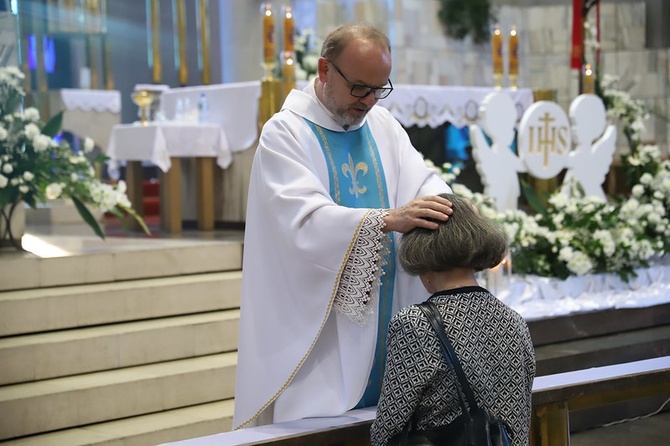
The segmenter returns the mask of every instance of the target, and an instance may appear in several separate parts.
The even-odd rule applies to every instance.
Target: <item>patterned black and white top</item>
[[[436,304],[445,323],[446,330],[473,390],[477,404],[503,419],[510,426],[513,446],[528,446],[531,412],[531,395],[536,366],[533,346],[527,324],[520,315],[482,287],[470,286],[436,293],[428,299]],[[413,415],[416,429],[427,429],[450,422],[461,414],[456,388],[457,376],[447,368],[436,332],[418,307],[410,306],[399,311],[390,322],[387,342],[388,350],[384,379],[376,416],[371,429],[371,439],[374,446],[386,445],[390,437],[400,432]]]

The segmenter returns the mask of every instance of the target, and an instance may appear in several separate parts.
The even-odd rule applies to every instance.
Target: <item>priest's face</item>
[[[389,86],[389,77],[391,70],[391,57],[388,51],[373,43],[360,41],[350,43],[335,60],[320,59],[320,79],[323,84],[323,102],[338,122],[343,127],[360,124],[369,111],[377,102],[374,89]]]

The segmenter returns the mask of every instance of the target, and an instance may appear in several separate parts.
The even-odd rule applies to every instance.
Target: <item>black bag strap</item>
[[[453,369],[457,376],[460,384],[458,387],[459,399],[464,414],[469,413],[465,403],[466,399],[472,413],[479,408],[475,400],[474,395],[455,351],[444,329],[444,323],[442,318],[434,303],[427,301],[417,305],[426,316],[429,322],[438,335],[443,353],[449,366]]]

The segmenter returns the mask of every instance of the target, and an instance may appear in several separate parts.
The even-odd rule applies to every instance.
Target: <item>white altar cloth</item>
[[[496,90],[486,87],[473,87],[401,84],[394,86],[394,90],[388,98],[380,100],[377,104],[388,109],[403,126],[437,127],[447,122],[459,127],[475,123],[478,117],[479,107],[485,96]],[[209,122],[220,124],[229,138],[231,151],[235,152],[247,149],[255,142],[258,135],[257,120],[260,91],[260,81],[185,87],[170,89],[162,94],[160,106],[162,112],[169,119],[174,119],[178,99],[187,99],[192,108],[196,106],[200,93],[205,93],[209,103]],[[519,119],[522,114],[534,101],[532,89],[504,89],[500,90],[510,95],[517,108]],[[297,88],[303,88],[306,82],[299,82]]]
[[[149,161],[159,167],[163,172],[167,172],[171,166],[170,157],[213,157],[217,159],[217,164],[224,169],[230,165],[232,157],[226,136],[222,129],[217,124],[206,124],[168,122],[164,123],[151,123],[146,126],[135,124],[121,124],[113,127],[109,142],[107,152],[110,175],[118,177],[118,161]]]
[[[65,110],[74,110],[93,111],[100,112],[109,111],[113,113],[120,113],[121,109],[121,96],[119,91],[113,90],[98,90],[76,89],[60,89],[60,94]]]
[[[447,122],[459,128],[476,123],[478,119],[480,105],[485,97],[494,90],[490,88],[480,87],[441,86],[421,85],[397,85],[389,97],[378,102],[380,106],[387,108],[398,121],[405,127],[415,126],[435,128]],[[521,118],[522,114],[534,101],[532,89],[503,89],[502,92],[507,94],[512,98],[517,110],[517,120]]]
[[[532,276],[523,277],[512,275],[508,288],[497,292],[497,297],[521,314],[527,321],[609,309],[632,308],[641,308],[670,302],[670,255],[650,267],[636,270],[637,277],[630,278],[628,284],[615,274],[597,274],[581,276],[571,276],[564,280]]]
[[[245,150],[254,145],[258,136],[258,125],[257,121],[258,105],[258,100],[260,96],[260,81],[246,82],[174,88],[162,93],[160,101],[160,109],[166,118],[170,120],[175,119],[177,99],[187,100],[191,107],[197,107],[197,103],[201,93],[205,93],[209,107],[207,122],[219,125],[227,136],[230,152],[237,152]]]
[[[121,123],[121,93],[116,90],[61,89],[49,92],[49,112],[51,116],[63,110],[62,130],[68,131],[80,138],[90,137],[105,153],[113,126]]]

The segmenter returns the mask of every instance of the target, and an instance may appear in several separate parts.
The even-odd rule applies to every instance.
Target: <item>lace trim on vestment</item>
[[[381,231],[386,226],[382,218],[389,214],[387,210],[380,209],[370,211],[364,218],[355,237],[343,270],[334,300],[334,310],[360,325],[365,324],[376,307],[379,293],[379,289],[384,271],[384,267],[387,263],[386,258],[389,253],[390,237]]]

